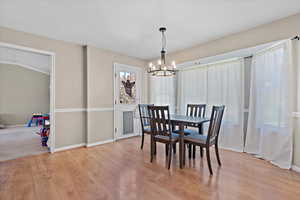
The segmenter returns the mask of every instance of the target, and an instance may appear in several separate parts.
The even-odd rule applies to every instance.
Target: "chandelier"
[[[161,58],[158,60],[157,65],[153,64],[154,63],[149,63],[148,72],[150,74],[153,76],[171,76],[176,74],[176,65],[175,61],[172,61],[172,63],[168,65],[167,63],[166,65],[166,38],[165,34],[166,28],[164,27],[162,27],[158,29],[162,34],[162,43]]]

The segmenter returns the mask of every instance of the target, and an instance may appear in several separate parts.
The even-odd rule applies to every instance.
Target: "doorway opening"
[[[50,52],[24,47],[6,43],[0,43],[0,100],[0,161],[13,159],[26,156],[39,154],[46,152],[54,152],[55,146],[54,113],[55,104],[54,91],[54,83],[55,54]]]

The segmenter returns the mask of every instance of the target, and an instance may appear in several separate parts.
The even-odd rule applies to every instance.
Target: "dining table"
[[[210,121],[210,119],[205,117],[197,117],[184,115],[178,114],[171,114],[170,117],[170,119],[172,126],[178,126],[179,128],[179,152],[180,168],[182,169],[185,163],[185,159],[184,150],[184,127],[187,126],[191,125],[200,127],[201,126],[205,123]],[[203,133],[198,133],[201,134]]]

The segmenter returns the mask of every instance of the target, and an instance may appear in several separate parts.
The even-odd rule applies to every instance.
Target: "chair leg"
[[[210,150],[208,146],[206,149],[206,154],[208,166],[209,170],[211,175],[213,175],[213,173],[211,165],[210,154]]]
[[[154,143],[154,155],[156,155],[157,151],[157,146],[155,141]]]
[[[173,146],[173,153],[176,154],[176,143],[174,143]]]
[[[200,155],[202,159],[203,157],[203,149],[204,148],[200,147]]]
[[[189,159],[191,159],[191,155],[192,147],[191,149],[192,145],[190,144],[188,144],[188,153]]]
[[[186,148],[185,147],[183,148],[183,156],[182,159],[183,159],[183,162],[182,161],[183,165],[185,165]],[[184,145],[185,146],[185,145]]]
[[[169,150],[168,155],[168,169],[170,169],[172,154],[172,144],[168,144],[169,148],[168,146],[168,152]]]
[[[154,161],[153,160],[154,154],[154,143],[153,138],[151,135],[151,139],[150,150],[150,162]]]
[[[141,149],[143,149],[144,141],[144,133],[142,133],[142,138],[141,145]]]
[[[191,146],[193,147],[193,159],[195,159],[196,151],[196,145]]]
[[[218,145],[216,142],[215,146],[215,150],[217,159],[219,166],[221,166],[221,163],[219,153]]]

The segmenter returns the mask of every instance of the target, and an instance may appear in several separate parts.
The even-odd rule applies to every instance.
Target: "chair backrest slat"
[[[187,110],[186,114],[187,116],[198,117],[205,117],[206,104],[187,104]]]
[[[170,128],[171,128],[170,116],[169,111],[169,107],[167,106],[155,106],[151,105],[153,106],[148,106],[149,111],[150,115],[150,120],[151,132],[155,135],[159,135],[168,136],[171,138],[172,137]]]
[[[221,125],[224,112],[225,108],[225,106],[223,105],[221,106],[213,106],[211,115],[209,128],[208,131],[207,143],[208,143],[213,140],[218,139],[219,134]]]
[[[149,115],[148,106],[152,106],[155,104],[140,104],[138,105],[140,117],[142,129],[144,131],[146,126],[150,126],[150,120]]]

